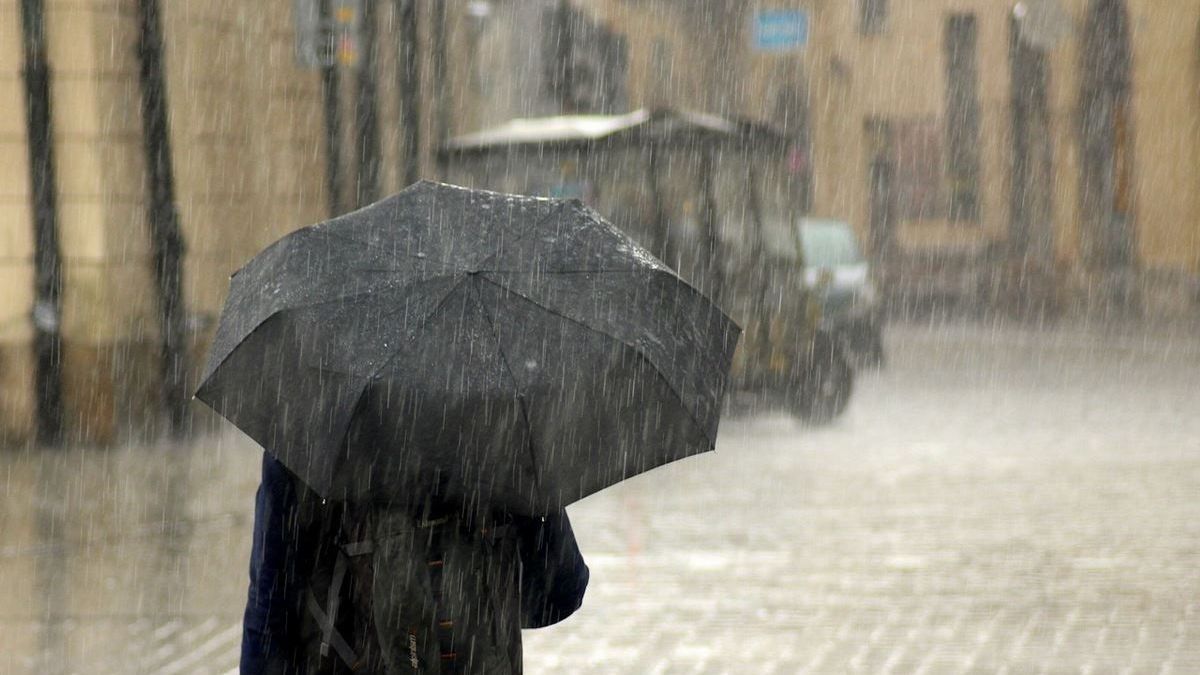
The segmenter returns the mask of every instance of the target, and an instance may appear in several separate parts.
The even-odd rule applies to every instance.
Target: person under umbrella
[[[402,666],[400,672],[457,672],[520,673],[520,628],[547,627],[568,617],[581,606],[590,576],[565,511],[542,519],[516,516],[507,521],[508,535],[517,550],[492,556],[493,578],[508,570],[503,607],[477,602],[478,590],[469,590],[456,574],[477,572],[471,561],[451,561],[462,569],[447,571],[446,550],[478,550],[487,535],[464,528],[442,507],[440,517],[415,517],[408,532],[422,535],[414,542],[401,535],[403,544],[437,543],[437,547],[403,561],[408,574],[426,577],[413,589],[418,597],[418,623],[424,630],[398,632],[402,643],[391,651]],[[263,454],[261,483],[256,498],[248,600],[244,616],[240,672],[247,673],[396,672],[388,668],[369,619],[358,615],[369,602],[361,578],[357,588],[335,590],[347,607],[330,638],[341,643],[322,652],[324,629],[307,603],[317,584],[327,597],[332,571],[345,553],[329,533],[349,519],[345,504],[325,503],[267,452]],[[433,601],[446,596],[448,586],[455,587],[458,604],[473,603],[469,627],[462,618],[454,625],[454,608]],[[510,575],[520,567],[519,591]],[[477,636],[494,637],[488,644]]]
[[[588,578],[563,507],[628,477],[714,447],[722,397],[740,329],[712,303],[620,231],[578,202],[520,197],[424,182],[358,212],[298,231],[268,247],[235,275],[197,396],[267,449],[259,498],[244,665],[249,672],[520,672],[520,626],[546,625],[577,609]]]

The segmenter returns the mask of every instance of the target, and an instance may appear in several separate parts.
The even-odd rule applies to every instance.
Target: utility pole
[[[420,157],[422,137],[421,130],[419,22],[416,0],[395,0],[400,29],[399,59],[400,63],[398,89],[401,117],[400,123],[404,133],[404,145],[402,173],[406,185],[417,182],[421,178]]]
[[[551,90],[557,97],[559,106],[563,113],[570,114],[579,112],[575,94],[574,70],[572,62],[574,55],[574,38],[573,12],[570,0],[560,0],[553,14],[553,23],[551,32],[554,47],[549,82]]]
[[[356,153],[358,164],[356,198],[356,207],[362,207],[379,200],[381,158],[380,138],[378,126],[376,67],[376,13],[374,0],[367,0],[361,4],[361,59],[358,72],[358,94],[356,98]]]
[[[433,74],[435,85],[434,141],[437,149],[435,153],[439,179],[445,179],[445,163],[441,151],[449,137],[450,121],[450,93],[451,89],[448,76],[447,31],[446,9],[444,1],[434,0],[431,33],[433,42],[432,46]]]
[[[341,82],[338,60],[337,34],[332,30],[327,30],[322,33],[325,48],[320,56],[320,70],[322,90],[326,158],[326,185],[329,216],[336,217],[346,211],[341,196],[341,115],[339,101],[339,93]],[[319,24],[325,28],[332,23],[331,15],[330,0],[320,0],[318,15]]]
[[[58,231],[55,164],[53,148],[49,66],[46,43],[43,0],[20,0],[24,62],[23,71],[28,138],[34,237],[34,260],[35,278],[33,318],[37,415],[35,433],[36,442],[42,445],[61,444],[63,427],[61,314],[62,268]]]
[[[140,36],[138,45],[140,85],[149,198],[149,214],[155,277],[159,299],[161,342],[162,395],[172,437],[181,437],[186,430],[188,396],[186,389],[188,366],[186,347],[185,311],[182,288],[182,261],[185,251],[175,199],[168,115],[160,5],[157,0],[138,0]]]

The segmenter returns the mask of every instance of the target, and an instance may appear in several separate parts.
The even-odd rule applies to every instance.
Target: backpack
[[[455,512],[425,510],[423,516],[415,516],[410,508],[330,502],[315,506],[322,544],[314,556],[302,605],[299,661],[307,665],[303,672],[336,673],[486,673],[490,675],[520,674],[521,666],[519,562],[515,527],[509,522],[468,523]]]

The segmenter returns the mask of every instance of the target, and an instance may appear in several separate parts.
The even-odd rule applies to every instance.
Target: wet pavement
[[[1073,326],[1044,330],[971,324],[894,327],[888,337],[889,367],[862,376],[848,414],[829,428],[809,429],[770,411],[724,422],[719,450],[639,477],[571,507],[572,518],[593,574],[583,610],[559,626],[524,634],[528,673],[1200,673],[1200,333],[1188,329],[1104,332]],[[235,668],[258,456],[250,442],[232,434],[180,447],[0,456],[0,673],[226,673]]]

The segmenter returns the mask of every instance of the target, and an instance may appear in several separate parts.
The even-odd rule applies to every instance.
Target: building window
[[[949,214],[951,220],[973,222],[979,219],[979,187],[980,159],[979,155],[980,109],[978,98],[977,44],[978,32],[976,17],[972,14],[954,14],[947,17],[944,34],[944,44],[946,68],[946,171],[950,193]]]
[[[944,158],[941,126],[933,118],[906,118],[892,121],[887,130],[893,144],[892,153],[895,163],[895,174],[893,182],[895,205],[895,215],[904,220],[915,221],[939,220],[947,217],[947,198],[944,180]]]
[[[885,27],[888,11],[887,0],[859,0],[859,29],[861,35],[874,35],[882,33]]]
[[[628,45],[625,37],[568,4],[564,4],[546,9],[546,24],[550,29],[542,33],[542,52],[545,56],[544,86],[549,95],[558,101],[563,111],[567,113],[609,114],[623,111],[627,107],[626,85],[628,66]]]

